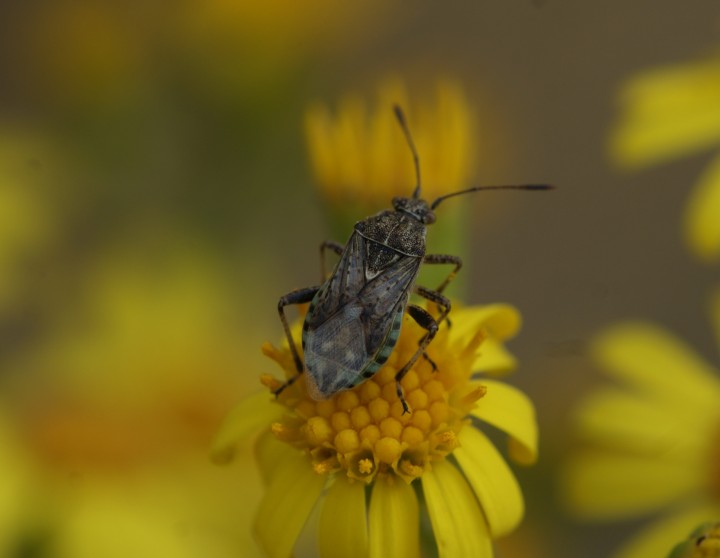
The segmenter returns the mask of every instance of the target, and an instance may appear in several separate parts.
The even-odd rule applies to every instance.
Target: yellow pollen
[[[407,392],[415,389],[419,384],[419,378],[417,372],[414,370],[410,370],[403,378],[401,381],[401,385],[403,389]]]
[[[362,441],[373,445],[380,439],[381,435],[379,428],[376,425],[372,424],[367,426],[360,431],[360,437]]]
[[[386,364],[386,365],[377,372],[375,376],[375,380],[379,386],[383,386],[391,382],[394,385],[396,371],[393,367]]]
[[[430,430],[432,423],[432,419],[430,413],[426,410],[418,410],[412,413],[411,424],[426,433]]]
[[[324,417],[329,419],[335,411],[335,405],[332,399],[322,400],[316,403],[316,410],[317,414]]]
[[[429,409],[430,416],[432,417],[432,421],[433,425],[437,426],[444,423],[448,420],[449,416],[449,409],[447,404],[443,401],[436,401],[432,403]]]
[[[437,380],[431,380],[425,384],[424,389],[429,401],[434,402],[443,399],[446,392],[445,386],[441,382]]]
[[[375,445],[375,454],[379,461],[389,464],[393,463],[398,459],[401,454],[402,448],[400,443],[396,438],[384,437],[377,441]]]
[[[368,410],[373,420],[378,423],[383,419],[388,416],[389,412],[390,405],[388,401],[382,398],[377,398],[368,403]]]
[[[424,433],[419,429],[415,427],[411,426],[404,427],[401,437],[401,441],[405,443],[410,446],[417,445],[424,441],[425,437]]]
[[[332,436],[333,431],[327,420],[324,417],[316,416],[309,419],[306,424],[306,429],[308,440],[312,445],[319,445],[330,440]]]
[[[403,428],[402,424],[396,418],[388,417],[380,422],[380,431],[383,436],[399,439],[402,432]]]
[[[395,401],[391,403],[390,416],[394,418],[404,424],[410,422],[412,413],[414,409],[410,406],[409,412],[405,412],[401,402],[396,395]]]
[[[411,461],[404,459],[400,461],[399,468],[402,473],[408,477],[416,478],[422,475],[425,470],[421,467],[412,463]]]
[[[373,400],[377,398],[381,392],[380,386],[376,382],[372,380],[368,380],[360,386],[360,400],[366,404]]]
[[[383,385],[382,390],[382,397],[387,401],[393,401],[397,399],[397,390],[395,382],[389,382]]]
[[[425,391],[421,389],[415,389],[407,394],[406,397],[407,402],[413,410],[415,412],[420,409],[426,408],[428,404],[428,397]]]
[[[337,432],[350,428],[351,426],[349,414],[345,412],[334,412],[331,418],[331,424],[334,430]]]
[[[352,425],[355,429],[360,430],[366,426],[369,425],[372,419],[371,418],[367,408],[364,406],[354,407],[350,413],[350,417]]]
[[[356,407],[359,403],[359,399],[356,393],[352,391],[345,391],[340,393],[337,397],[336,401],[338,409],[342,411],[349,411]]]
[[[313,463],[313,469],[315,473],[320,474],[324,474],[329,472],[334,468],[326,462],[321,462],[319,463]]]
[[[310,400],[304,399],[298,403],[298,404],[295,408],[297,414],[306,419],[315,415],[315,406]]]
[[[360,444],[357,431],[353,429],[347,429],[338,433],[335,438],[334,444],[338,452],[345,454],[357,450]]]
[[[291,430],[283,424],[279,422],[276,422],[271,425],[271,431],[278,439],[288,441],[293,438]]]
[[[365,458],[358,461],[358,468],[359,472],[366,475],[372,472],[374,467],[372,460]]]

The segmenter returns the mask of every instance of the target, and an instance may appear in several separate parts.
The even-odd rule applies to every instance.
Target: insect
[[[409,410],[399,381],[422,355],[436,368],[425,351],[451,310],[451,301],[442,293],[463,266],[459,256],[440,254],[426,254],[426,227],[435,222],[434,209],[447,198],[476,191],[499,189],[550,190],[548,185],[479,186],[443,195],[430,203],[421,198],[421,190],[419,158],[401,107],[394,106],[395,114],[405,136],[413,158],[417,183],[411,198],[397,197],[392,200],[392,208],[357,222],[349,239],[345,245],[330,241],[322,242],[320,249],[323,271],[326,250],[334,251],[340,258],[332,273],[322,285],[294,290],[279,299],[278,311],[298,373],[275,391],[276,396],[305,372],[308,391],[312,399],[321,400],[356,386],[374,375],[389,358],[397,342],[405,311],[427,332],[419,341],[417,350],[410,359],[396,374],[396,391],[405,413]],[[292,336],[284,310],[287,305],[310,303],[302,328],[303,364]],[[453,269],[435,290],[414,284],[422,263],[453,265]],[[434,303],[440,311],[436,318],[425,309],[408,301],[413,293]]]

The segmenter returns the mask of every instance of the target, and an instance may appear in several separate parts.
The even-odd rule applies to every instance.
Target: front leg
[[[330,250],[339,256],[341,255],[344,249],[343,245],[337,242],[333,241],[326,241],[321,242],[320,249],[321,275],[321,280],[324,281],[327,279],[327,274],[326,270],[325,259],[326,251]]]
[[[301,360],[294,340],[291,333],[290,327],[285,314],[284,308],[289,305],[294,304],[301,304],[311,302],[315,295],[320,290],[319,286],[295,290],[289,293],[280,298],[278,302],[278,312],[286,337],[287,337],[297,372],[297,375],[292,377],[277,389],[274,392],[276,396],[295,381],[302,374],[304,367]]]

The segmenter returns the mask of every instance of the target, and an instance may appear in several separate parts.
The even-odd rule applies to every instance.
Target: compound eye
[[[428,211],[425,215],[423,221],[426,224],[432,224],[434,223],[436,219],[435,215],[432,211]]]

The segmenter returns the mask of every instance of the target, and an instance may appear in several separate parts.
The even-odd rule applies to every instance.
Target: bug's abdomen
[[[363,307],[357,303],[351,303],[344,306],[334,315],[314,330],[303,333],[308,390],[313,399],[324,399],[340,391],[358,384],[358,377],[370,358],[367,353],[364,326],[362,319]]]

